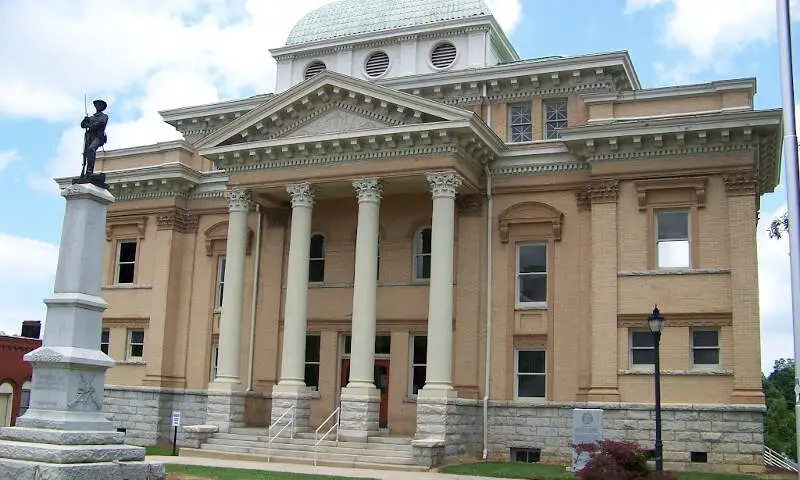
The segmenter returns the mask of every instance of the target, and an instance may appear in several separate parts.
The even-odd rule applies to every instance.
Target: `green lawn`
[[[573,475],[565,471],[565,466],[503,462],[479,462],[442,467],[438,470],[442,473],[468,475],[501,478],[507,478],[537,480],[550,480],[573,479]],[[680,480],[756,480],[782,477],[759,477],[746,475],[726,474],[691,473],[675,472],[674,476]]]
[[[149,446],[145,448],[147,456],[172,456],[172,447],[167,447]]]
[[[222,480],[352,480],[352,478],[301,474],[252,470],[220,468],[184,465],[166,464],[166,469],[167,473],[176,474],[184,474],[207,479]]]

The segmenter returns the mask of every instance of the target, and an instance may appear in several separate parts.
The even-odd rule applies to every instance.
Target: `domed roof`
[[[295,25],[287,40],[286,45],[295,45],[365,33],[371,33],[398,28],[427,25],[445,21],[492,14],[484,0],[340,0],[320,8],[308,14]]]

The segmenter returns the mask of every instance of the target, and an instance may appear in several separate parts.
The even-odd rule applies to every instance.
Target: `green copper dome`
[[[308,14],[297,23],[290,33],[286,45],[295,45],[344,37],[364,33],[372,33],[399,28],[428,25],[446,21],[492,14],[484,0],[341,0],[320,8]]]

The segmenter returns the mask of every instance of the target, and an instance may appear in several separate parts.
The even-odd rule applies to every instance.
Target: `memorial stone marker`
[[[597,443],[604,439],[603,420],[603,409],[573,409],[573,445],[588,444],[592,444]],[[582,470],[589,459],[589,454],[585,452],[579,453],[573,446],[572,466],[570,471],[575,472]]]

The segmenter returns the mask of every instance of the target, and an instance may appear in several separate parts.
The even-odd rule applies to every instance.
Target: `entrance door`
[[[374,383],[380,392],[379,428],[385,428],[388,426],[388,402],[389,370],[390,359],[376,359],[374,367]],[[341,379],[341,386],[346,387],[349,381],[350,358],[342,358]]]

